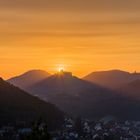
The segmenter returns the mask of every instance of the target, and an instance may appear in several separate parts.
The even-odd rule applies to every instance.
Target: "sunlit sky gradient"
[[[119,69],[126,70],[131,72],[135,71],[140,71],[140,0],[0,0],[0,76],[7,78],[17,75],[30,69],[42,69],[52,73],[56,71],[60,67],[64,67],[65,70],[71,71],[76,75],[81,77],[93,71],[115,69]]]

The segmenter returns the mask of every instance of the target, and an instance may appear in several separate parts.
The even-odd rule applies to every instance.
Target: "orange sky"
[[[71,71],[76,75],[81,77],[93,71],[115,69],[120,69],[130,71],[140,71],[140,0],[29,0],[0,0],[0,71],[0,75],[4,78],[8,78],[15,75],[21,74],[21,73],[31,69],[42,69],[54,74],[61,64],[66,70]]]

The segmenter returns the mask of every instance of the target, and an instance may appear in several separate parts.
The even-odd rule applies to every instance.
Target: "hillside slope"
[[[31,122],[40,118],[40,117],[47,121],[49,127],[50,126],[52,128],[57,128],[61,123],[63,119],[63,113],[60,111],[53,105],[49,103],[47,103],[23,91],[18,88],[13,86],[1,79],[0,80],[0,123],[9,123],[7,122],[15,123],[16,121],[20,121]]]
[[[40,81],[48,77],[49,76],[51,75],[45,71],[41,70],[31,70],[29,71],[24,73],[18,76],[8,79],[7,81],[12,84],[16,86],[21,88],[22,89],[26,89],[27,87],[33,85],[31,84],[35,84],[35,83]]]
[[[78,78],[69,73],[65,73],[57,74],[53,75],[38,83],[32,86],[28,89],[32,95],[38,96],[40,98],[46,101],[53,103],[61,109],[66,112],[73,115],[74,116],[81,116],[87,118],[93,119],[100,118],[105,116],[110,115],[114,116],[120,119],[130,119],[134,120],[139,118],[140,117],[139,108],[140,110],[140,105],[139,101],[121,95],[115,91],[112,91],[108,89],[86,81]]]
[[[129,82],[131,82],[135,80],[140,79],[140,73],[131,73],[119,70],[111,70],[109,71],[104,71],[94,72],[84,77],[83,79],[94,83],[104,87],[110,88],[112,89],[117,88]]]

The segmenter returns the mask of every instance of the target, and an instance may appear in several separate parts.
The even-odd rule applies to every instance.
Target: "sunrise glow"
[[[140,0],[0,0],[0,140],[64,140],[79,140],[83,139],[90,140],[125,139],[134,140],[139,139],[140,135],[140,56]]]
[[[0,75],[6,79],[16,75],[18,75],[30,69],[42,69],[52,73],[56,73],[56,65],[60,63],[67,65],[70,65],[67,70],[72,71],[74,75],[81,77],[93,71],[107,70],[114,69],[114,68],[129,71],[129,72],[140,71],[140,32],[140,7],[139,9],[140,1],[136,0],[131,0],[131,2],[126,2],[126,4],[121,0],[75,0],[49,0],[43,1],[45,0],[15,1],[7,0],[5,1],[1,1],[0,6],[0,47]]]

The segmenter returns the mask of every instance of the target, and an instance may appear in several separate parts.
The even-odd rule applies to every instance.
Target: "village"
[[[28,127],[15,128],[15,126],[4,126],[0,128],[0,140],[30,140],[29,135],[30,136],[35,133],[36,135],[40,134],[48,136],[43,138],[48,138],[45,140],[140,140],[140,121],[118,121],[113,118],[114,117],[108,116],[104,118],[98,121],[93,121],[81,118],[73,119],[69,117],[66,117],[64,121],[63,125],[60,130],[50,131],[46,131],[47,129],[46,124],[42,123],[38,125],[38,128]],[[39,140],[44,140],[40,138]]]
[[[56,136],[56,137],[53,138],[53,140],[140,140],[140,121],[118,121],[114,120],[114,118],[110,116],[108,116],[98,121],[93,121],[78,119],[77,119],[75,123],[72,119],[66,119],[64,124],[64,128],[63,131],[58,132]]]

